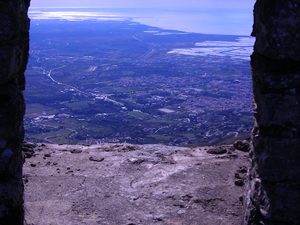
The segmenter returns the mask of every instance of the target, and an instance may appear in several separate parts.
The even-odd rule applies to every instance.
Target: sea
[[[252,10],[246,9],[227,8],[227,9],[210,8],[192,9],[187,8],[183,9],[161,8],[162,9],[144,8],[66,8],[30,8],[29,15],[32,20],[38,20],[42,19],[47,20],[67,20],[71,21],[86,20],[129,20],[143,24],[156,27],[181,31],[208,34],[242,35],[250,35],[253,21]]]

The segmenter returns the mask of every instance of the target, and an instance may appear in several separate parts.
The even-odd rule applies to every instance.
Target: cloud
[[[63,20],[74,21],[95,20],[123,20],[127,19],[118,15],[104,12],[90,12],[70,11],[45,11],[47,12],[35,10],[30,10],[29,13],[30,18],[34,20]]]

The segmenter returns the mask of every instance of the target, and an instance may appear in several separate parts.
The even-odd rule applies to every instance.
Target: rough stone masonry
[[[250,184],[247,202],[247,208],[245,224],[252,225],[260,224],[269,225],[300,225],[300,0],[257,0],[254,11],[254,25],[253,34],[256,38],[255,50],[252,56],[253,83],[256,108],[255,115],[256,123],[253,132],[253,141],[252,162],[250,174]]]
[[[21,149],[24,133],[23,125],[24,105],[23,92],[25,84],[24,73],[27,63],[28,55],[29,37],[28,33],[29,29],[29,20],[27,14],[29,4],[29,0],[0,0],[0,225],[19,225],[23,224],[23,193],[22,170],[23,161]]]

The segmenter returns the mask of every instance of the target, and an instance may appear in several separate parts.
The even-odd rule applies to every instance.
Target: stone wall
[[[267,225],[293,225],[300,224],[300,0],[257,0],[254,12],[255,19],[253,33],[256,38],[255,50],[251,61],[253,73],[254,94],[256,107],[255,112],[256,123],[253,132],[253,139],[252,162],[250,174],[250,189],[247,200],[246,224],[251,225],[262,224]]]
[[[23,125],[24,105],[23,92],[25,84],[24,73],[26,67],[28,56],[29,37],[28,33],[29,27],[29,20],[27,15],[27,11],[29,6],[29,0],[0,0],[0,225],[19,225],[23,224],[23,196],[22,167],[23,161],[21,149],[24,133]]]

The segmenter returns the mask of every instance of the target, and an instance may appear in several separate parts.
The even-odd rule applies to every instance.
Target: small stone
[[[82,150],[78,149],[72,149],[70,152],[74,154],[77,154],[82,153]]]
[[[123,149],[123,150],[132,151],[136,150],[135,149],[135,147],[136,146],[128,145],[124,148]]]
[[[194,197],[188,194],[187,195],[181,196],[181,199],[184,201],[189,201]]]
[[[217,148],[212,148],[207,151],[207,153],[217,155],[219,155],[227,153],[227,149],[223,147],[215,147]]]
[[[105,193],[104,198],[110,198],[112,196],[108,194],[106,194]]]
[[[200,199],[194,199],[193,202],[197,204],[201,204],[203,201]]]
[[[32,149],[36,147],[36,144],[29,142],[24,142],[23,144],[23,148],[27,148]]]
[[[153,221],[162,222],[164,220],[162,218],[158,217],[157,217],[153,219]]]
[[[44,157],[48,158],[51,157],[51,154],[44,154]]]
[[[36,167],[37,165],[33,163],[31,163],[30,166],[32,167]]]
[[[243,203],[244,201],[244,196],[240,196],[239,199],[239,201]]]
[[[34,156],[34,152],[30,153],[31,152],[24,152],[24,157],[27,159],[32,158]]]
[[[250,150],[250,145],[248,141],[244,140],[243,141],[239,140],[237,141],[233,144],[234,148],[240,151],[247,152],[251,151]]]
[[[26,185],[29,181],[27,177],[26,176],[23,180]]]
[[[144,162],[146,160],[144,159],[140,159],[132,158],[128,160],[130,163],[134,164],[138,164],[138,165]]]
[[[237,171],[240,173],[245,174],[247,173],[247,168],[245,167],[240,167],[241,168]]]
[[[241,179],[242,178],[240,174],[238,172],[236,173],[235,174],[235,178],[237,179]]]
[[[88,158],[90,159],[88,160],[96,162],[100,162],[104,161],[104,158],[98,158],[94,156],[92,156]]]
[[[186,212],[186,210],[180,210],[176,213],[179,215],[185,214]]]
[[[134,201],[138,200],[140,198],[137,196],[133,196],[131,199]]]
[[[235,185],[240,187],[244,186],[244,181],[240,179],[239,179],[235,181]]]

